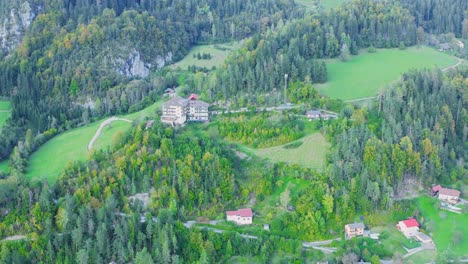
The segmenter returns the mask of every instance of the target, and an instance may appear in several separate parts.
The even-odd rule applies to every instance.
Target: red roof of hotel
[[[252,209],[251,208],[247,208],[245,209],[240,209],[236,211],[228,211],[225,213],[229,216],[230,215],[234,215],[242,217],[252,217],[253,215]]]
[[[410,219],[404,220],[403,222],[407,228],[414,227],[419,227],[419,223],[415,220],[417,219],[412,218]]]
[[[441,185],[437,185],[433,187],[432,186],[432,191],[435,192],[437,192],[442,188]]]
[[[198,100],[199,96],[199,95],[193,93],[187,98],[190,100]]]

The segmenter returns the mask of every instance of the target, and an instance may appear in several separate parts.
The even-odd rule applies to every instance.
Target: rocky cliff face
[[[21,41],[25,31],[29,26],[37,14],[33,10],[29,3],[26,1],[17,8],[12,8],[8,15],[0,22],[0,47],[4,52],[8,53],[15,49]]]
[[[120,74],[127,77],[138,77],[143,78],[148,76],[151,68],[155,67],[159,69],[163,68],[168,62],[172,61],[172,53],[170,52],[165,55],[167,56],[158,56],[155,60],[155,65],[149,64],[151,63],[146,63],[142,60],[140,52],[134,49],[132,49],[127,58],[120,58],[115,61],[116,70]]]

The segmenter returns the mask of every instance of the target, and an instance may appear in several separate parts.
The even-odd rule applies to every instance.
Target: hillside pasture
[[[258,149],[250,149],[247,151],[275,163],[279,162],[283,162],[291,164],[296,164],[304,167],[316,169],[323,169],[326,161],[326,153],[329,147],[329,143],[327,143],[324,137],[319,132],[305,137],[296,141],[283,145],[274,147]],[[303,144],[297,144],[296,148],[294,143],[299,141]],[[294,147],[287,147],[292,146]]]
[[[459,214],[437,208],[439,203],[438,198],[432,198],[427,196],[423,196],[416,199],[417,206],[420,211],[423,220],[421,224],[428,234],[432,237],[438,252],[443,252],[447,251],[451,254],[463,258],[468,258],[468,214],[466,213]]]
[[[213,67],[217,67],[223,64],[225,60],[231,52],[241,47],[244,41],[239,42],[231,42],[222,44],[200,45],[195,46],[190,50],[189,54],[184,57],[181,61],[177,62],[170,67],[174,69],[179,68],[186,71],[189,66],[205,67],[209,69]],[[198,53],[202,54],[205,53],[211,55],[211,59],[198,59],[195,57]]]
[[[443,68],[457,63],[456,58],[428,47],[412,47],[404,50],[394,49],[380,49],[375,53],[365,53],[351,57],[350,61],[344,62],[337,60],[331,60],[327,63],[328,77],[327,83],[316,86],[321,93],[330,97],[345,100],[350,100],[375,96],[384,87],[394,81],[398,80],[401,74],[411,69],[417,68],[434,67]]]
[[[83,161],[88,158],[89,152],[87,148],[90,141],[98,129],[100,125],[105,119],[104,119],[82,127],[70,130],[56,136],[47,142],[31,155],[29,160],[26,174],[28,178],[43,179],[47,179],[50,183],[54,183],[60,174],[70,161]],[[96,141],[93,148],[94,150],[104,149],[111,145],[115,135],[118,133],[124,133],[130,130],[132,124],[121,121],[115,121],[109,126],[104,127],[101,134]],[[158,101],[152,105],[138,112],[137,112],[120,117],[132,120],[141,121],[145,118],[154,114],[157,108],[161,105],[162,101]]]

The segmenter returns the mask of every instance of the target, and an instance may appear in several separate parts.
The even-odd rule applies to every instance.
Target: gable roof
[[[432,189],[433,192],[437,192],[442,188],[441,185],[435,185],[437,186],[433,186]]]
[[[188,98],[188,100],[198,100],[199,96],[199,95],[192,93]]]
[[[195,101],[189,101],[190,106],[195,107],[204,107],[208,108],[209,106],[209,104],[203,101],[198,101],[199,100]]]
[[[321,111],[315,110],[310,110],[305,113],[308,115],[321,115],[322,114]]]
[[[451,189],[443,188],[442,187],[439,191],[439,194],[451,196],[458,197],[460,196],[460,191]]]
[[[163,104],[164,107],[177,106],[185,106],[187,102],[187,99],[185,99],[179,96],[175,96],[170,100],[168,101]]]
[[[252,217],[253,215],[252,209],[250,208],[246,208],[244,209],[240,209],[236,211],[226,211],[226,215],[230,216],[235,215],[233,216],[248,217]]]
[[[408,228],[413,227],[419,227],[419,224],[416,219],[412,218],[402,221],[404,225]]]
[[[365,227],[363,223],[354,223],[346,225],[349,226],[350,229],[364,229]]]

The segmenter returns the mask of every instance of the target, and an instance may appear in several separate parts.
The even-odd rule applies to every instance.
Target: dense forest
[[[405,195],[408,186],[418,185],[425,186],[435,183],[452,184],[466,175],[466,166],[463,162],[466,158],[467,117],[467,68],[445,76],[438,70],[424,70],[404,74],[401,81],[385,91],[381,96],[377,107],[365,113],[361,110],[356,111],[351,118],[355,120],[353,125],[340,124],[330,128],[330,132],[337,136],[330,139],[335,143],[330,156],[330,176],[336,188],[336,198],[343,207],[343,211],[347,206],[350,212],[367,210],[391,208],[394,199]],[[360,194],[363,190],[365,195]]]
[[[404,6],[408,8],[413,16],[415,17],[415,21],[418,27],[422,27],[427,33],[439,34],[446,33],[454,33],[457,37],[468,36],[468,16],[467,12],[468,8],[468,2],[463,0],[400,0]]]

